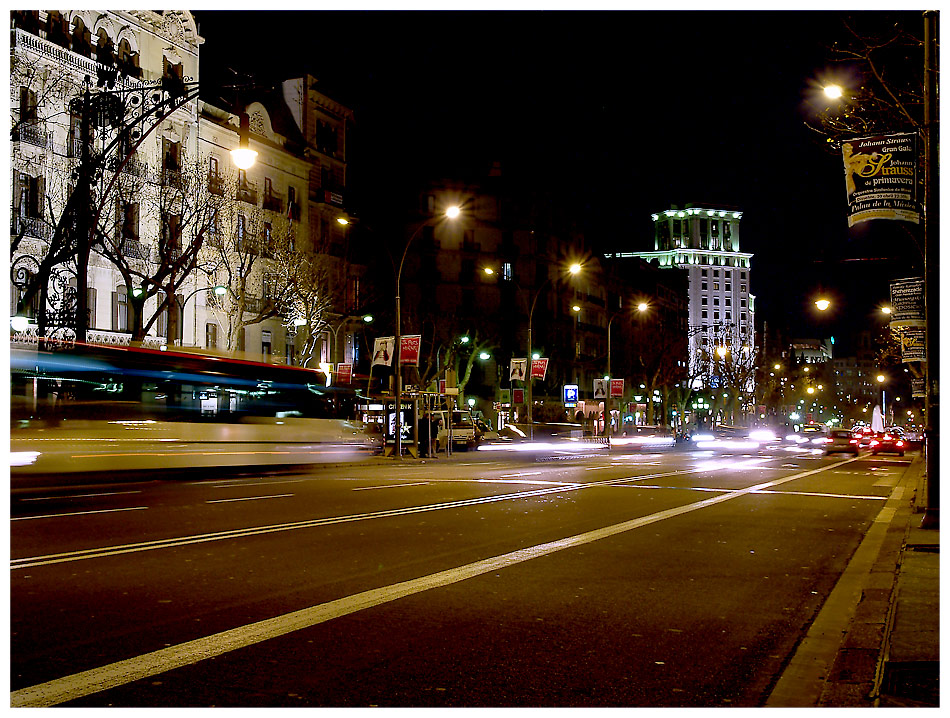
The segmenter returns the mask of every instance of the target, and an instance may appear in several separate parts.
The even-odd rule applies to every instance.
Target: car
[[[850,431],[842,429],[836,429],[831,431],[825,439],[824,454],[828,454],[840,452],[852,453],[857,456],[859,452],[859,439]]]
[[[857,439],[858,437],[859,446],[868,446],[874,437],[875,433],[870,427],[864,426],[854,430],[853,432]]]
[[[886,432],[879,432],[870,440],[869,447],[872,455],[876,455],[880,453],[895,453],[903,457],[906,446],[904,439],[894,434]]]

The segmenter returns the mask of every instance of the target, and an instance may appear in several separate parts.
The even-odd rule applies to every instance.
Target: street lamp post
[[[402,387],[401,360],[401,277],[408,250],[412,242],[422,229],[429,224],[431,220],[427,219],[414,230],[404,248],[399,266],[396,275],[395,316],[395,331],[394,362],[396,370],[395,387],[395,455],[397,459],[401,459],[402,451],[401,430],[402,426],[401,415]],[[443,215],[451,220],[459,217],[460,209],[456,206],[450,206]]]
[[[613,377],[611,367],[611,329],[614,319],[621,314],[623,310],[614,313],[608,321],[607,330],[607,372],[606,370],[607,389],[605,397],[605,433],[609,440],[612,433],[611,408],[610,409],[611,397],[611,382]],[[638,302],[637,309],[641,314],[647,310],[649,306],[646,302]]]
[[[188,301],[200,292],[209,291],[213,291],[216,296],[222,296],[228,292],[228,288],[222,285],[215,285],[206,287],[198,288],[189,293],[181,303],[181,321],[183,322]],[[195,324],[195,328],[193,334],[193,342],[196,347],[197,345],[197,324]],[[196,316],[197,314],[197,307],[196,309]]]
[[[533,382],[532,373],[532,364],[535,359],[533,348],[533,315],[536,307],[537,301],[543,289],[555,279],[555,277],[548,277],[538,288],[535,294],[529,311],[528,334],[528,364],[527,389],[527,420],[529,432],[529,439],[533,439],[533,393],[532,388]],[[580,264],[574,263],[569,267],[568,272],[573,275],[578,274],[582,268]]]
[[[364,315],[349,315],[341,318],[339,322],[335,328],[331,330],[332,334],[332,342],[329,347],[328,358],[331,363],[336,362],[337,349],[338,345],[338,334],[341,328],[353,319],[361,319],[365,324],[373,323],[374,317],[368,313]],[[341,358],[345,360],[345,355]]]

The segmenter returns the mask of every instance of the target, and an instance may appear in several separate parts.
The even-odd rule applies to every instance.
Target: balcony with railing
[[[141,242],[135,239],[126,238],[122,240],[121,248],[121,252],[123,256],[130,259],[143,260],[148,260],[150,255],[148,246]]]
[[[51,234],[51,228],[47,222],[41,217],[34,217],[19,215],[14,207],[14,211],[11,216],[11,233],[15,236],[20,236],[29,237],[45,241],[49,241]]]
[[[39,121],[25,121],[14,128],[12,135],[12,140],[43,148],[49,147],[51,139],[51,135],[47,132],[46,123]]]
[[[247,182],[239,182],[236,189],[235,199],[253,205],[257,206],[258,192],[257,186],[255,183]]]
[[[208,189],[209,193],[219,196],[224,196],[225,192],[225,181],[223,177],[219,175],[209,173],[208,178]]]
[[[281,195],[272,192],[263,194],[263,209],[278,213],[283,213],[284,201]]]

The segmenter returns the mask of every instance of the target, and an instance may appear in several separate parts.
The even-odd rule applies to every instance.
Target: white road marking
[[[359,487],[352,489],[354,491],[359,491],[380,489],[405,487],[410,486],[420,486],[429,485],[429,482],[415,482],[411,483],[407,483],[384,485],[379,486]]]
[[[217,503],[233,502],[266,499],[289,497],[295,496],[293,494],[282,494],[278,495],[268,495],[249,497],[232,498],[228,499],[209,500],[205,502],[210,504]]]
[[[159,650],[11,692],[11,707],[39,707],[56,705],[186,666],[367,609],[428,590],[445,586],[507,568],[524,562],[597,541],[805,477],[823,470],[817,469],[732,491],[700,501],[554,541],[511,552],[407,581],[366,591]]]
[[[50,518],[57,518],[71,516],[76,516],[94,514],[127,511],[144,510],[149,507],[141,506],[139,507],[134,507],[98,510],[94,510],[79,512],[62,513],[45,515],[19,517],[11,518],[10,521],[17,521]]]
[[[36,501],[57,500],[78,498],[130,494],[138,494],[142,492],[138,490],[128,491],[109,492],[82,494],[74,494],[58,496],[37,497],[25,498],[21,499],[21,501]]]

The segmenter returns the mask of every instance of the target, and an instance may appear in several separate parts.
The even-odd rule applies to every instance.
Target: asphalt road
[[[18,491],[11,497],[11,704],[19,705],[120,706],[761,706],[858,545],[910,463],[910,457],[829,458],[805,452],[727,452],[671,451],[545,462],[498,458],[403,464],[387,461],[274,476],[179,478]]]

